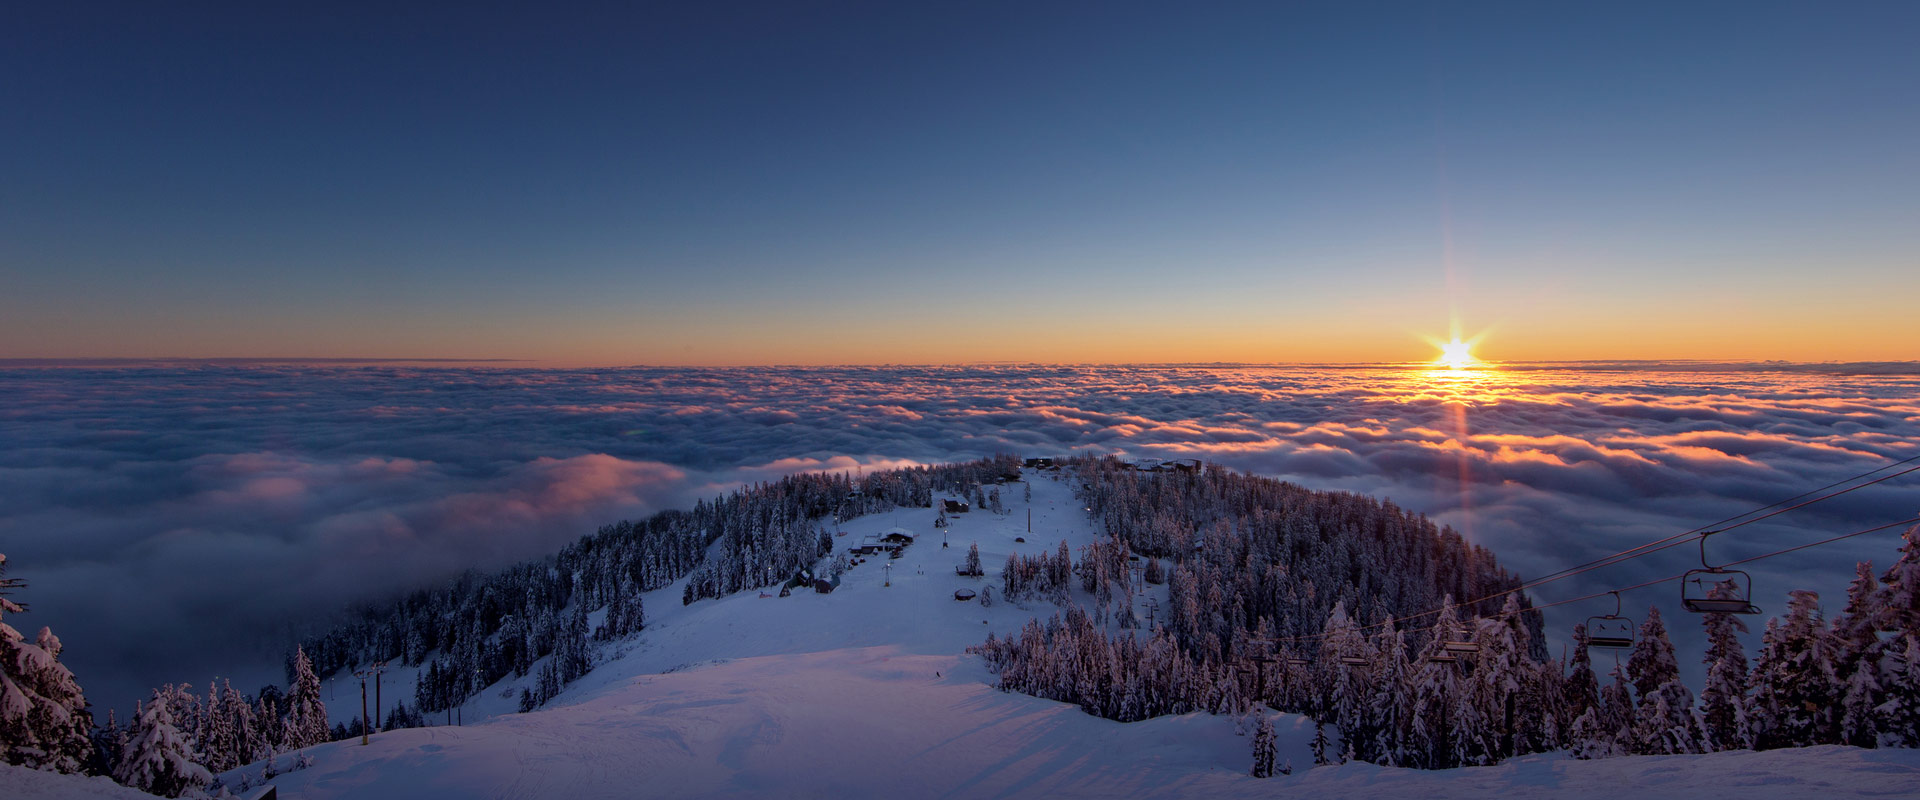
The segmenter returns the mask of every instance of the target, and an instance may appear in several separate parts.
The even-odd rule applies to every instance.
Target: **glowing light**
[[[1471,354],[1472,341],[1463,342],[1456,337],[1450,342],[1437,344],[1441,349],[1441,356],[1435,361],[1436,365],[1454,369],[1460,369],[1472,367],[1480,362]]]
[[[1428,337],[1426,342],[1440,349],[1440,356],[1429,364],[1443,370],[1464,370],[1491,365],[1473,356],[1473,347],[1486,337],[1486,331],[1461,341],[1459,334],[1459,326],[1454,326],[1452,341],[1442,341]]]

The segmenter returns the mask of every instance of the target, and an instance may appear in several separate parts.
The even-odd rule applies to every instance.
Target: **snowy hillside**
[[[121,785],[106,777],[53,773],[0,763],[0,795],[10,800],[153,800],[157,796]]]
[[[682,606],[682,582],[646,594],[647,628],[636,636],[604,645],[594,669],[537,712],[513,713],[519,688],[532,678],[503,681],[469,700],[459,711],[467,724],[380,732],[366,748],[353,740],[308,748],[315,766],[274,779],[284,798],[549,797],[1210,797],[1269,796],[1284,788],[1328,796],[1615,796],[1624,788],[1672,794],[1738,791],[1743,797],[1870,796],[1920,793],[1920,751],[1833,748],[1577,761],[1554,755],[1525,757],[1494,767],[1423,772],[1357,765],[1311,769],[1312,721],[1275,713],[1280,762],[1292,761],[1293,775],[1261,780],[1247,776],[1252,743],[1231,717],[1192,713],[1123,724],[1086,715],[1076,706],[993,689],[993,677],[967,648],[1054,612],[1052,605],[997,602],[955,601],[955,590],[989,587],[1010,552],[1033,555],[1095,541],[1087,515],[1058,474],[1029,473],[1030,504],[1018,483],[1002,489],[1009,512],[954,514],[944,550],[931,510],[915,509],[854,519],[835,540],[837,553],[898,528],[918,536],[899,559],[874,556],[852,568],[835,592],[744,592]],[[1165,605],[1164,587],[1152,587],[1135,600],[1142,620]],[[954,574],[976,541],[989,578]],[[331,716],[344,720],[359,707],[342,685]],[[409,673],[388,686],[387,698],[406,697]]]
[[[1920,791],[1920,751],[1829,748],[1579,761],[1557,756],[1529,756],[1494,767],[1427,772],[1356,765],[1310,769],[1311,721],[1279,714],[1281,758],[1291,758],[1295,774],[1260,781],[1246,775],[1250,744],[1229,719],[1199,713],[1123,724],[1088,716],[1073,706],[995,690],[974,657],[911,655],[894,646],[750,658],[613,681],[578,703],[474,725],[401,730],[380,734],[369,748],[343,742],[312,748],[317,766],[275,779],[284,798],[548,797],[1265,797],[1285,788],[1323,797],[1614,797],[1622,788],[1720,796],[1734,786],[1743,798],[1896,796]]]

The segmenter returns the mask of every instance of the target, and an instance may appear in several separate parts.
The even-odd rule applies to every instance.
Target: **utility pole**
[[[368,745],[371,729],[371,722],[367,705],[366,681],[370,674],[375,678],[376,704],[378,700],[379,684],[379,675],[388,667],[385,661],[375,663],[353,672],[360,680],[362,707],[362,726],[363,730],[362,745]]]

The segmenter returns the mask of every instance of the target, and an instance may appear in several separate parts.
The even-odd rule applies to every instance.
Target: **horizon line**
[[[36,368],[139,367],[204,365],[217,366],[313,365],[332,366],[415,364],[422,365],[504,365],[545,370],[636,369],[810,369],[1005,367],[1180,367],[1235,368],[1307,367],[1332,369],[1442,367],[1431,361],[1283,361],[1261,362],[1233,361],[1106,361],[1054,362],[1011,360],[928,362],[761,363],[757,364],[579,364],[560,366],[564,359],[428,357],[255,357],[233,356],[199,357],[176,356],[172,357],[46,357],[0,358],[0,369]],[[1609,358],[1591,359],[1485,361],[1457,371],[1516,369],[1541,370],[1569,367],[1608,368],[1643,368],[1651,366],[1794,369],[1899,368],[1920,375],[1920,360],[1846,360],[1800,361],[1767,359],[1673,358],[1669,359]]]

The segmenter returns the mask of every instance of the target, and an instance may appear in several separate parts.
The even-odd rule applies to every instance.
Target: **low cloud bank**
[[[969,458],[1001,451],[1196,457],[1313,486],[1386,496],[1464,531],[1524,574],[1541,574],[1771,502],[1920,452],[1920,378],[1911,369],[1631,364],[1458,373],[1395,369],[1219,367],[1079,367],[555,370],[313,365],[172,365],[142,368],[0,369],[0,544],[37,609],[18,623],[56,627],[91,694],[118,705],[157,681],[202,681],[248,662],[250,686],[275,677],[263,656],[343,606],[551,551],[605,522],[687,504],[744,482],[814,469],[868,469]],[[1908,478],[1719,537],[1710,555],[1728,560],[1920,513],[1920,481]],[[1837,609],[1854,559],[1890,560],[1892,532],[1756,565],[1760,604],[1772,608],[1787,588],[1815,588]],[[1541,588],[1548,601],[1676,573],[1698,555],[1677,550]],[[1629,605],[1677,610],[1665,587],[1630,594]],[[1549,626],[1558,635],[1599,606],[1554,609]],[[1683,648],[1697,635],[1689,622],[1676,623]]]

